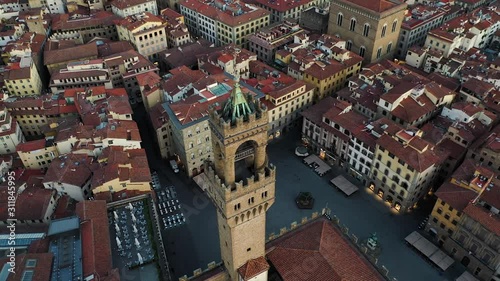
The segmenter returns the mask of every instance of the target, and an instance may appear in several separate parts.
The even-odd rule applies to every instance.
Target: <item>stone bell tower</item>
[[[214,107],[210,109],[209,121],[211,128],[214,157],[213,162],[206,163],[205,172],[208,183],[208,192],[217,209],[218,225],[222,260],[231,280],[239,280],[238,269],[256,260],[267,265],[264,259],[265,253],[265,238],[266,212],[275,201],[275,166],[268,165],[266,151],[267,141],[268,121],[266,108],[262,106],[249,95],[245,95],[240,87],[238,74],[236,75],[235,83],[230,96],[220,109]],[[261,265],[262,269],[259,280],[267,280],[267,267]]]

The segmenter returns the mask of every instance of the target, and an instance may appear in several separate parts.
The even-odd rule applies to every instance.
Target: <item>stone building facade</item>
[[[328,30],[328,34],[336,35],[345,40],[347,49],[352,51],[364,57],[364,63],[370,63],[393,57],[407,5],[396,1],[378,0],[374,1],[356,0],[335,0],[331,2]]]

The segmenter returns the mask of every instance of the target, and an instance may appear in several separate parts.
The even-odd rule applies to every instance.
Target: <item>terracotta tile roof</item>
[[[141,73],[136,76],[136,79],[140,87],[141,86],[145,86],[147,85],[152,87],[153,86],[157,84],[162,80],[160,76],[154,72],[144,72],[146,73]]]
[[[241,278],[245,281],[251,280],[254,277],[264,272],[269,270],[270,267],[268,263],[264,257],[258,257],[260,258],[252,259],[248,260],[246,263],[237,270]]]
[[[109,275],[112,268],[112,260],[110,238],[109,227],[108,222],[106,201],[98,200],[92,201],[83,201],[76,204],[76,213],[82,222],[81,226],[82,242],[84,246],[82,255],[83,275],[88,276],[92,274],[96,274],[101,278]]]
[[[428,79],[433,81],[438,84],[443,85],[443,87],[447,88],[453,91],[457,91],[460,86],[460,81],[457,79],[449,77],[447,77],[438,72],[433,72],[427,76]]]
[[[6,80],[10,80],[29,79],[31,76],[31,71],[30,67],[24,67],[20,68],[16,67],[17,68],[11,68],[4,72],[4,79]]]
[[[82,16],[74,18],[70,18],[70,14],[61,14],[53,15],[52,20],[52,30],[55,32],[69,30],[77,30],[82,28],[91,27],[106,26],[110,26],[114,25],[114,21],[121,17],[115,15],[111,12],[107,11],[99,11],[88,16]]]
[[[123,53],[129,51],[134,51],[134,48],[130,42],[126,41],[110,41],[100,40],[104,42],[104,43],[98,46],[98,57],[103,58],[111,56],[114,56],[120,53]]]
[[[182,18],[183,16],[183,15],[174,10],[169,8],[166,8],[160,11],[161,16],[169,19],[173,19]]]
[[[368,1],[360,0],[340,0],[340,2],[351,4],[367,9],[371,11],[380,13],[388,10],[400,5],[403,7],[406,7],[406,4],[397,1],[379,0]]]
[[[387,150],[406,163],[418,172],[422,172],[426,170],[433,165],[439,165],[443,159],[440,159],[433,150],[433,145],[423,140],[419,140],[417,148],[420,148],[422,143],[424,143],[426,148],[424,152],[420,152],[412,146],[415,146],[415,143],[411,143],[420,137],[413,137],[412,141],[410,141],[409,145],[404,145],[394,138],[386,134],[384,134],[377,140],[377,144]]]
[[[75,213],[75,209],[76,205],[75,205],[73,200],[67,195],[63,195],[59,198],[58,203],[53,215],[53,219],[65,218],[66,217],[73,216]]]
[[[327,113],[323,116],[327,117],[342,128],[343,128],[351,132],[363,130],[368,122],[369,119],[366,117],[353,110],[351,111],[341,114],[335,116],[331,116]],[[345,135],[339,131],[338,134]],[[349,141],[349,138],[346,138],[346,141]]]
[[[480,200],[487,203],[487,204],[496,208],[500,207],[500,180],[497,179],[498,173],[496,173],[490,178],[492,179],[488,185],[489,186],[484,186],[480,197]],[[481,175],[485,174],[481,172]],[[487,176],[489,175],[484,175]]]
[[[494,89],[493,85],[485,81],[479,80],[475,78],[471,78],[469,79],[463,83],[461,87],[467,89],[477,96],[480,97],[485,98],[488,94],[488,93]]]
[[[436,107],[428,97],[424,95],[422,95],[415,99],[408,97],[401,101],[399,105],[394,109],[391,112],[392,115],[408,123],[411,123],[426,115],[435,111]]]
[[[132,116],[133,112],[129,102],[127,96],[111,96],[107,98],[107,109],[110,113],[114,113],[122,115],[130,114]]]
[[[436,192],[435,195],[439,198],[444,201],[455,209],[461,212],[467,207],[469,203],[477,197],[477,193],[469,189],[463,188],[453,184],[449,182],[445,182]]]
[[[314,280],[329,281],[366,281],[385,280],[377,271],[350,242],[348,238],[344,237],[338,229],[334,227],[332,223],[324,218],[320,218],[284,235],[266,245],[267,251],[266,256],[284,281]],[[311,267],[309,270],[301,271],[299,275],[296,268],[302,268],[306,259]]]
[[[43,182],[58,182],[75,186],[82,187],[91,179],[92,171],[95,169],[92,158],[86,155],[82,154],[75,154],[71,153],[63,156],[58,157],[53,159],[45,175]]]
[[[458,160],[462,158],[463,155],[467,152],[466,148],[449,139],[445,139],[436,146],[449,152],[449,156],[454,160]]]
[[[322,80],[327,79],[337,74],[338,73],[340,73],[347,68],[346,66],[341,63],[336,61],[337,60],[330,60],[328,64],[321,62],[317,61],[304,71],[304,73],[309,75],[317,79]]]
[[[295,9],[301,9],[307,7],[310,2],[312,2],[312,0],[299,0],[295,1],[279,0],[274,1],[262,0],[254,0],[254,2],[259,4],[262,6],[267,7],[273,10],[275,10],[279,12],[283,12],[288,11]]]
[[[197,56],[205,54],[212,52],[216,50],[221,50],[223,47],[213,47],[212,43],[204,39],[200,39],[195,42],[184,45],[179,47],[173,48],[160,52],[159,56],[161,61],[165,63],[169,69],[184,66],[191,68],[197,65]]]
[[[179,5],[191,10],[193,10],[207,17],[225,24],[232,27],[243,25],[253,20],[269,16],[270,12],[258,7],[248,4],[240,5],[239,3],[235,3],[219,1],[221,7],[226,4],[228,8],[224,11],[221,9],[215,7],[215,5],[210,5],[211,2],[207,1],[199,0],[184,0],[179,2]],[[232,13],[231,10],[238,10],[240,7],[244,14],[238,15],[233,15],[233,11]]]
[[[100,186],[115,179],[119,179],[120,182],[143,183],[151,181],[150,169],[147,160],[146,154],[144,149],[135,149],[123,150],[123,147],[114,146],[105,148],[99,159],[100,164],[99,168],[95,171],[91,184],[93,188]]]
[[[122,19],[115,21],[115,24],[129,30],[130,32],[137,33],[144,31],[144,28],[147,27],[148,33],[150,29],[156,28],[156,29],[160,28],[164,28],[166,22],[161,18],[150,13],[151,12],[146,12],[139,15],[128,16]],[[118,2],[122,2],[121,0]],[[111,2],[114,3],[116,2]]]
[[[452,176],[453,179],[464,184],[469,185],[470,183],[474,178],[474,174],[476,170],[479,166],[479,163],[476,163],[474,160],[470,159],[465,159],[461,165],[455,171]]]
[[[45,148],[46,141],[45,139],[41,139],[39,140],[30,141],[23,143],[21,143],[17,145],[16,150],[20,152],[29,152]]]
[[[16,204],[16,219],[29,221],[30,220],[46,220],[45,215],[49,206],[51,200],[54,199],[55,201],[55,196],[56,192],[53,190],[44,189],[42,184],[42,186],[31,187],[27,188],[17,197]],[[40,184],[43,178],[44,177],[39,177]]]
[[[28,253],[46,253],[49,251],[50,239],[51,238],[46,237],[45,238],[33,241],[29,246],[28,249]]]
[[[119,9],[125,9],[129,7],[136,6],[150,2],[152,2],[152,0],[113,0],[111,3],[111,5]]]
[[[212,52],[207,52],[206,54],[200,55],[197,57],[200,65],[209,63],[214,65],[220,68],[220,63],[225,65],[230,61],[235,60],[237,65],[244,62],[257,60],[257,55],[245,49],[241,49],[237,48],[237,46],[233,44],[225,45],[222,49],[217,49]],[[236,57],[236,59],[233,58]]]
[[[440,84],[433,81],[431,81],[431,82],[425,85],[424,88],[426,93],[431,95],[435,97],[436,99],[440,99],[446,97],[446,96],[455,95],[455,94],[452,90],[445,87]]]
[[[323,123],[323,116],[328,113],[329,116],[333,116],[337,115],[351,105],[344,101],[335,99],[332,97],[327,97],[315,105],[312,106],[301,113],[302,116],[317,125]],[[331,126],[326,125],[329,127]]]
[[[462,211],[467,215],[474,220],[478,222],[487,229],[495,234],[495,235],[500,236],[500,220],[498,215],[493,215],[487,210],[480,206],[472,204],[470,204]]]
[[[159,103],[153,107],[150,111],[149,113],[151,122],[152,122],[153,128],[156,130],[162,127],[166,124],[168,124],[169,117],[161,103]]]
[[[483,100],[483,102],[487,109],[488,109],[498,114],[500,114],[500,91],[498,90],[493,90],[488,96],[488,97]]]
[[[80,45],[68,48],[63,49],[49,50],[44,52],[44,65],[48,65],[75,61],[79,61],[83,59],[97,58],[98,54],[98,49],[96,43],[87,43],[89,44]]]
[[[52,253],[24,253],[22,254],[16,254],[16,265],[14,274],[9,274],[7,280],[10,281],[22,281],[27,280],[23,277],[25,271],[32,271],[33,278],[29,280],[38,281],[51,281],[52,264],[54,257]],[[0,258],[0,266],[4,266],[8,262],[8,258]],[[27,260],[36,260],[35,266],[30,268],[27,264]],[[17,225],[16,228],[17,231]]]

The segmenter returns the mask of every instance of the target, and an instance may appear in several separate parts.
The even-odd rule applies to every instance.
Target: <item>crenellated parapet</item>
[[[211,165],[207,165],[206,174],[209,180],[213,185],[213,187],[220,196],[224,198],[226,202],[228,202],[241,197],[249,192],[253,192],[263,187],[265,187],[271,184],[274,184],[276,176],[276,167],[272,164],[270,164],[264,168],[263,171],[231,185],[227,186],[222,179],[220,179]]]
[[[225,138],[230,138],[236,135],[241,134],[241,132],[250,131],[260,127],[262,129],[267,131],[268,122],[267,115],[267,108],[258,101],[255,101],[255,107],[259,109],[247,115],[248,116],[243,116],[237,117],[234,123],[231,122],[231,120],[225,120],[221,113],[213,108],[209,109],[210,124],[213,128],[212,129],[221,134]]]

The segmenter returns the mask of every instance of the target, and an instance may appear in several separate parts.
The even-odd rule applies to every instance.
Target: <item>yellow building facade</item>
[[[53,141],[49,140],[42,139],[42,140],[31,141],[23,143],[18,144],[16,148],[17,153],[25,168],[35,170],[43,169],[47,169],[54,158],[58,157],[59,155],[57,148],[53,143]]]
[[[9,95],[14,96],[35,96],[41,94],[42,87],[42,83],[38,72],[36,66],[30,58],[26,65],[21,65],[21,68],[13,69],[9,70],[6,75],[4,79],[5,85],[9,91]]]

